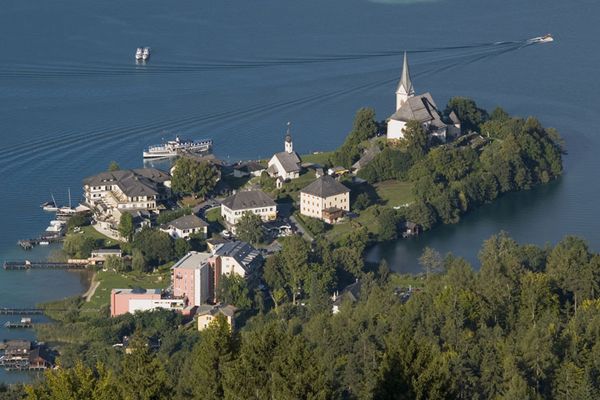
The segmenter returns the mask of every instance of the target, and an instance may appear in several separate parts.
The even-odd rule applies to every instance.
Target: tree
[[[229,275],[222,275],[219,279],[219,285],[217,289],[218,295],[218,299],[221,303],[233,305],[239,309],[247,309],[251,308],[252,304],[250,297],[250,293],[246,279],[236,273]]]
[[[453,111],[461,122],[461,128],[465,131],[473,131],[480,132],[480,125],[488,119],[488,115],[486,111],[477,107],[476,103],[471,99],[463,97],[452,97],[449,101],[444,112],[445,115],[449,115]]]
[[[368,194],[364,192],[360,192],[356,197],[354,201],[353,208],[354,210],[359,211],[363,210],[370,206],[371,202],[370,198]]]
[[[386,241],[393,240],[397,238],[397,222],[398,224],[397,216],[395,210],[386,207],[381,210],[377,218],[377,221],[379,225],[379,240]]]
[[[76,227],[81,227],[87,225],[89,225],[89,218],[81,214],[76,214],[69,218],[69,219],[67,223],[67,227],[69,231],[74,231],[72,230]]]
[[[307,277],[309,256],[310,249],[308,245],[301,236],[295,236],[286,237],[283,243],[283,248],[281,252],[281,257],[285,270],[285,274],[289,279],[290,290],[292,294],[292,300],[295,305],[297,296],[297,295],[301,293],[305,281]]]
[[[428,136],[423,126],[419,121],[411,120],[406,125],[404,128],[404,138],[403,140],[406,146],[408,154],[410,155],[413,161],[423,158],[427,152],[428,148]]]
[[[177,391],[181,398],[188,398],[210,400],[219,400],[224,398],[223,375],[227,366],[236,356],[238,349],[237,338],[232,333],[229,325],[224,316],[218,315],[201,334],[200,342],[194,347],[183,370]]]
[[[124,400],[166,400],[171,398],[172,389],[169,385],[168,375],[161,361],[149,351],[148,340],[137,333],[130,342],[131,353],[125,355],[121,364],[121,371],[119,376],[120,388]]]
[[[144,257],[149,264],[155,266],[165,263],[173,259],[174,254],[173,247],[173,241],[169,234],[158,230],[146,227],[134,235],[133,242],[133,248],[141,251]]]
[[[219,174],[217,170],[213,165],[206,161],[199,162],[187,157],[180,157],[175,164],[172,179],[172,187],[173,191],[184,194],[193,194],[201,197],[205,196],[213,190],[218,180]]]
[[[176,258],[181,258],[187,254],[192,248],[190,243],[186,240],[182,238],[177,238],[174,242],[174,254]]]
[[[108,167],[108,171],[111,172],[118,171],[121,169],[119,165],[115,160],[111,161]]]
[[[377,132],[378,127],[375,119],[376,115],[374,109],[369,107],[363,107],[356,111],[352,129],[352,134],[356,136],[356,141],[359,142],[369,139],[375,136]]]
[[[248,242],[252,244],[258,244],[264,240],[263,222],[260,216],[250,211],[245,211],[236,225],[236,234],[239,239],[243,241]]]
[[[419,258],[419,264],[425,268],[427,277],[428,277],[433,273],[437,273],[441,272],[444,264],[443,259],[440,253],[436,250],[426,246]]]
[[[132,268],[134,271],[141,272],[147,272],[147,270],[148,266],[145,258],[141,250],[134,248],[132,252]]]
[[[134,233],[134,227],[133,216],[127,212],[123,212],[121,215],[118,227],[118,230],[120,234],[125,240],[129,242],[132,238]]]
[[[45,380],[33,385],[26,386],[27,400],[76,400],[80,399],[99,400],[106,400],[119,398],[119,394],[117,389],[118,383],[111,371],[105,368],[102,364],[98,364],[95,368],[86,367],[80,360],[71,368],[63,368],[48,370],[44,373]]]
[[[121,257],[114,255],[110,255],[106,257],[104,264],[105,268],[119,272],[124,272],[128,271],[130,266],[125,263],[122,257]]]
[[[69,255],[73,257],[81,259],[91,257],[91,251],[96,248],[96,240],[86,235],[71,234],[67,236],[64,242],[63,247],[64,251]]]

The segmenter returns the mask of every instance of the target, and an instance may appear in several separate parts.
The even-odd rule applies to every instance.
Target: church
[[[298,178],[300,176],[301,166],[301,160],[298,154],[293,149],[293,142],[289,127],[291,123],[288,123],[288,129],[284,141],[284,151],[274,154],[268,163],[268,167],[267,171],[271,177],[278,178],[283,181],[285,181]]]
[[[411,80],[406,51],[404,57],[403,68],[400,82],[396,91],[396,111],[389,118],[387,124],[387,140],[398,140],[404,138],[404,130],[407,123],[412,120],[420,122],[427,133],[432,137],[438,138],[444,143],[448,138],[458,136],[461,131],[461,122],[453,111],[446,119],[438,109],[430,93],[428,92],[419,95],[415,95],[415,91]]]

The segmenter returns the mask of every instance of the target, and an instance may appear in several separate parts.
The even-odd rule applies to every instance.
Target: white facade
[[[297,179],[300,175],[300,169],[288,171],[283,165],[279,158],[278,159],[277,154],[270,159],[268,163],[268,168],[276,170],[275,176],[280,177],[285,180]]]
[[[350,193],[348,192],[338,194],[324,198],[302,192],[300,194],[300,214],[315,218],[323,219],[323,210],[332,207],[347,211],[350,211]]]
[[[184,306],[184,299],[129,299],[129,313],[134,313],[137,311],[148,311],[158,309],[179,310],[183,310]]]
[[[242,216],[246,212],[251,212],[255,214],[260,216],[263,221],[269,221],[277,219],[277,206],[269,206],[254,208],[250,208],[237,210],[233,210],[222,204],[221,207],[221,215],[226,222],[234,229],[235,225],[238,223]]]
[[[390,119],[387,125],[387,139],[398,140],[404,138],[404,129],[407,123],[403,121],[394,120]]]
[[[160,228],[160,230],[168,234],[174,239],[182,238],[183,239],[188,239],[191,235],[198,234],[202,235],[205,239],[207,236],[207,227],[200,227],[184,229],[179,229],[172,226],[168,226],[167,228]]]
[[[225,275],[229,275],[236,274],[242,277],[246,277],[246,270],[241,264],[237,262],[235,258],[227,256],[220,256],[221,262],[221,273]]]

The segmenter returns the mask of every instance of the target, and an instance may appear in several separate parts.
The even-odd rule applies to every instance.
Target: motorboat
[[[145,61],[149,59],[150,55],[150,47],[144,47],[142,51],[142,60]]]
[[[138,61],[143,59],[143,48],[139,47],[136,50],[135,57],[136,61],[137,59]]]
[[[553,36],[550,34],[545,34],[547,35],[537,37],[530,39],[529,40],[530,43],[546,43],[553,42],[554,40]]]
[[[212,146],[212,139],[192,140],[182,139],[178,136],[176,136],[175,140],[170,140],[158,145],[149,146],[143,153],[143,158],[147,159],[150,158],[168,158],[177,156],[181,151],[185,151],[197,153],[207,152],[211,150]]]

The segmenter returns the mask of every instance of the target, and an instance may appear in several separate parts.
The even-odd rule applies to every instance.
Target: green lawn
[[[376,183],[374,186],[379,197],[384,201],[386,206],[395,207],[411,203],[414,199],[412,191],[413,184],[409,182],[398,181],[392,180]]]
[[[315,172],[313,171],[309,171],[299,176],[299,178],[291,180],[288,182],[284,183],[283,187],[280,191],[280,196],[278,197],[288,196],[292,198],[294,202],[299,202],[299,191],[301,190],[316,179]]]
[[[100,283],[90,301],[83,303],[82,311],[96,311],[110,304],[110,294],[112,289],[140,287],[145,288],[167,288],[170,278],[168,272],[153,274],[121,273],[110,271],[99,271],[95,277],[95,281]]]
[[[116,247],[123,242],[121,242],[110,238],[97,231],[93,226],[89,225],[87,226],[81,227],[81,231],[78,233],[69,233],[69,235],[83,235],[87,237],[90,237],[96,241],[99,245],[99,246],[104,248],[109,247]]]
[[[307,162],[314,163],[322,165],[325,165],[329,163],[329,158],[333,155],[334,151],[329,151],[331,152],[322,152],[315,154],[310,154],[302,155],[300,156],[303,162]]]

